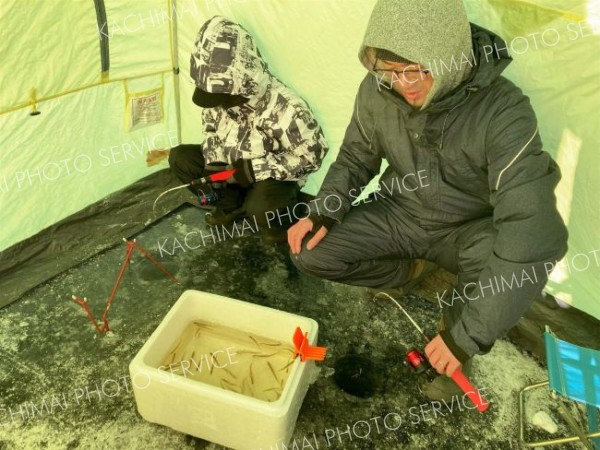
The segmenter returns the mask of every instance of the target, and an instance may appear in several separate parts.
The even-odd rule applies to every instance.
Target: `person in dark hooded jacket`
[[[461,0],[440,0],[426,5],[416,0],[379,0],[374,8],[359,55],[360,60],[369,72],[360,85],[351,120],[338,156],[326,176],[319,193],[320,209],[287,230],[292,259],[300,270],[312,275],[344,283],[380,289],[401,287],[414,278],[418,259],[430,261],[458,275],[458,284],[451,295],[437,294],[443,317],[438,335],[424,349],[434,369],[449,377],[439,377],[421,389],[431,399],[449,399],[458,392],[449,376],[476,355],[488,352],[495,341],[513,327],[543,289],[548,277],[547,268],[566,254],[568,233],[556,207],[554,190],[560,178],[559,168],[543,149],[535,114],[528,99],[516,85],[501,75],[511,61],[504,41],[495,34],[469,22]],[[353,207],[357,194],[378,174],[383,159],[389,164],[379,180],[379,190],[371,198]]]
[[[244,216],[253,217],[270,240],[285,240],[286,214],[280,214],[285,219],[279,223],[271,223],[268,215],[295,203],[300,186],[309,173],[318,170],[327,148],[323,133],[307,104],[297,95],[271,74],[251,36],[243,27],[221,16],[215,16],[202,26],[196,38],[191,58],[190,73],[196,87],[193,97],[194,103],[202,108],[204,140],[203,145],[181,145],[171,150],[169,160],[171,168],[182,182],[187,183],[194,179],[230,168],[237,170],[224,189],[219,189],[215,211],[206,215],[208,225],[224,225]],[[191,187],[193,194],[202,194],[216,186]]]

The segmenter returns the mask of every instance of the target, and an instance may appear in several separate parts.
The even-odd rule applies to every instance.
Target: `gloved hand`
[[[213,174],[227,170],[228,168],[227,164],[218,162],[216,163],[210,163],[205,166],[203,176],[209,176]],[[223,181],[215,182],[206,183],[200,186],[201,189],[205,191],[210,191],[213,189],[217,190],[220,189],[224,189],[227,185],[227,183]]]
[[[239,159],[234,161],[230,167],[231,168],[236,170],[233,176],[233,181],[238,183],[241,187],[246,188],[255,182],[253,167],[252,168],[251,160]]]
[[[325,227],[328,231],[332,228],[335,223],[336,225],[336,220],[330,217],[314,213],[308,216],[312,223],[313,223],[312,232],[320,231],[321,227]]]

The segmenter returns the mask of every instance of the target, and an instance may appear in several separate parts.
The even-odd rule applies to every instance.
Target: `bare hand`
[[[461,368],[461,363],[452,353],[438,333],[435,338],[430,341],[425,348],[425,353],[431,365],[439,374],[451,377],[455,370]]]
[[[301,219],[301,220],[288,229],[288,241],[292,254],[299,254],[301,250],[303,240],[308,233],[312,231],[313,223],[309,218]],[[307,245],[307,250],[311,250],[317,246],[327,233],[328,231],[326,227],[322,226],[309,241]]]

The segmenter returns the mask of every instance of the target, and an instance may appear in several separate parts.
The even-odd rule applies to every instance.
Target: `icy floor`
[[[46,283],[0,312],[0,449],[219,449],[224,448],[143,420],[137,413],[128,375],[128,364],[183,291],[188,288],[203,290],[312,317],[320,323],[319,343],[330,348],[317,381],[310,388],[302,408],[290,449],[518,449],[517,393],[522,386],[545,379],[545,369],[510,343],[500,340],[489,355],[476,359],[474,381],[494,405],[485,415],[455,403],[454,412],[435,413],[418,390],[416,376],[408,372],[402,364],[405,347],[420,345],[418,336],[391,303],[369,301],[361,289],[318,280],[299,274],[290,262],[285,247],[268,246],[247,230],[245,237],[202,245],[198,235],[187,234],[198,229],[206,233],[201,210],[184,208],[138,236],[137,241],[174,271],[184,286],[174,284],[140,256],[135,254],[109,314],[113,334],[98,337],[80,306],[69,300],[72,294],[87,297],[95,316],[100,316],[126,251],[124,244],[103,253]],[[369,356],[379,370],[381,385],[374,396],[364,400],[344,393],[334,384],[334,362],[351,351]],[[433,335],[438,317],[437,307],[413,295],[402,300],[409,312]],[[529,412],[545,411],[558,420],[543,391],[535,395]],[[550,437],[545,431],[535,431],[533,438]],[[226,425],[235,433],[235,424]],[[382,421],[389,414],[386,427]]]

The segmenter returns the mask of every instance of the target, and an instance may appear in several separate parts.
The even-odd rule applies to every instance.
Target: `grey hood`
[[[432,70],[434,84],[422,108],[425,109],[431,102],[441,98],[455,88],[470,75],[473,64],[473,57],[471,29],[462,0],[438,0],[426,3],[419,0],[379,0],[374,7],[359,54],[362,64],[371,72],[375,61],[375,48],[382,48]]]

